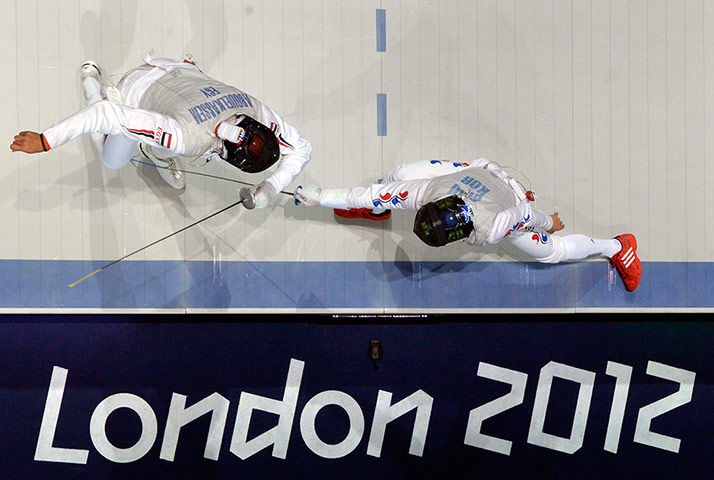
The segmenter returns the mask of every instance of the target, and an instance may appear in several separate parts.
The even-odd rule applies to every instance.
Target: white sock
[[[95,78],[92,77],[88,77],[83,80],[83,85],[85,92],[85,97],[89,106],[99,101],[103,100],[101,93],[101,86]]]
[[[610,258],[619,252],[622,247],[620,242],[616,239],[594,239],[584,235],[576,234],[560,237],[565,241],[567,260],[578,260],[593,256],[604,256]]]

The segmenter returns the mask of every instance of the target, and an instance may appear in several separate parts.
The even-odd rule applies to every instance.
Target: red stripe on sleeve
[[[130,129],[126,129],[129,131],[133,133],[145,134],[149,134],[152,136],[154,136],[155,132],[154,131],[146,130]]]

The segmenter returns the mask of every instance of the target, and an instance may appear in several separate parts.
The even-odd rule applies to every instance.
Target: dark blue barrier
[[[655,316],[524,316],[434,317],[224,316],[4,315],[0,324],[0,433],[0,470],[4,479],[211,478],[642,478],[710,479],[713,471],[714,393],[710,352],[714,327],[707,317],[674,317],[678,322],[660,322]],[[378,340],[382,358],[370,358],[368,352],[379,353],[373,341]]]

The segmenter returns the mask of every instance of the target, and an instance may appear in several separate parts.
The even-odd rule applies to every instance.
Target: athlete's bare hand
[[[14,140],[10,147],[13,152],[18,152],[18,151],[32,154],[33,153],[39,153],[44,151],[40,134],[36,132],[28,131],[23,131],[14,137]]]
[[[551,217],[553,221],[553,226],[549,231],[548,229],[548,233],[552,234],[553,233],[561,230],[565,227],[564,226],[563,222],[561,221],[559,217],[558,212],[553,213]]]

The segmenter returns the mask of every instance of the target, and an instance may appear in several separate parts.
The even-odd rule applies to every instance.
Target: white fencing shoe
[[[157,155],[151,146],[139,142],[139,150],[142,156],[152,162],[157,168],[163,180],[173,188],[179,190],[184,189],[186,184],[185,176],[182,165],[179,158],[175,156],[171,156]]]
[[[89,60],[82,63],[81,68],[81,72],[82,80],[90,77],[95,78],[101,85],[102,81],[102,75],[99,68],[98,64],[93,61]]]

